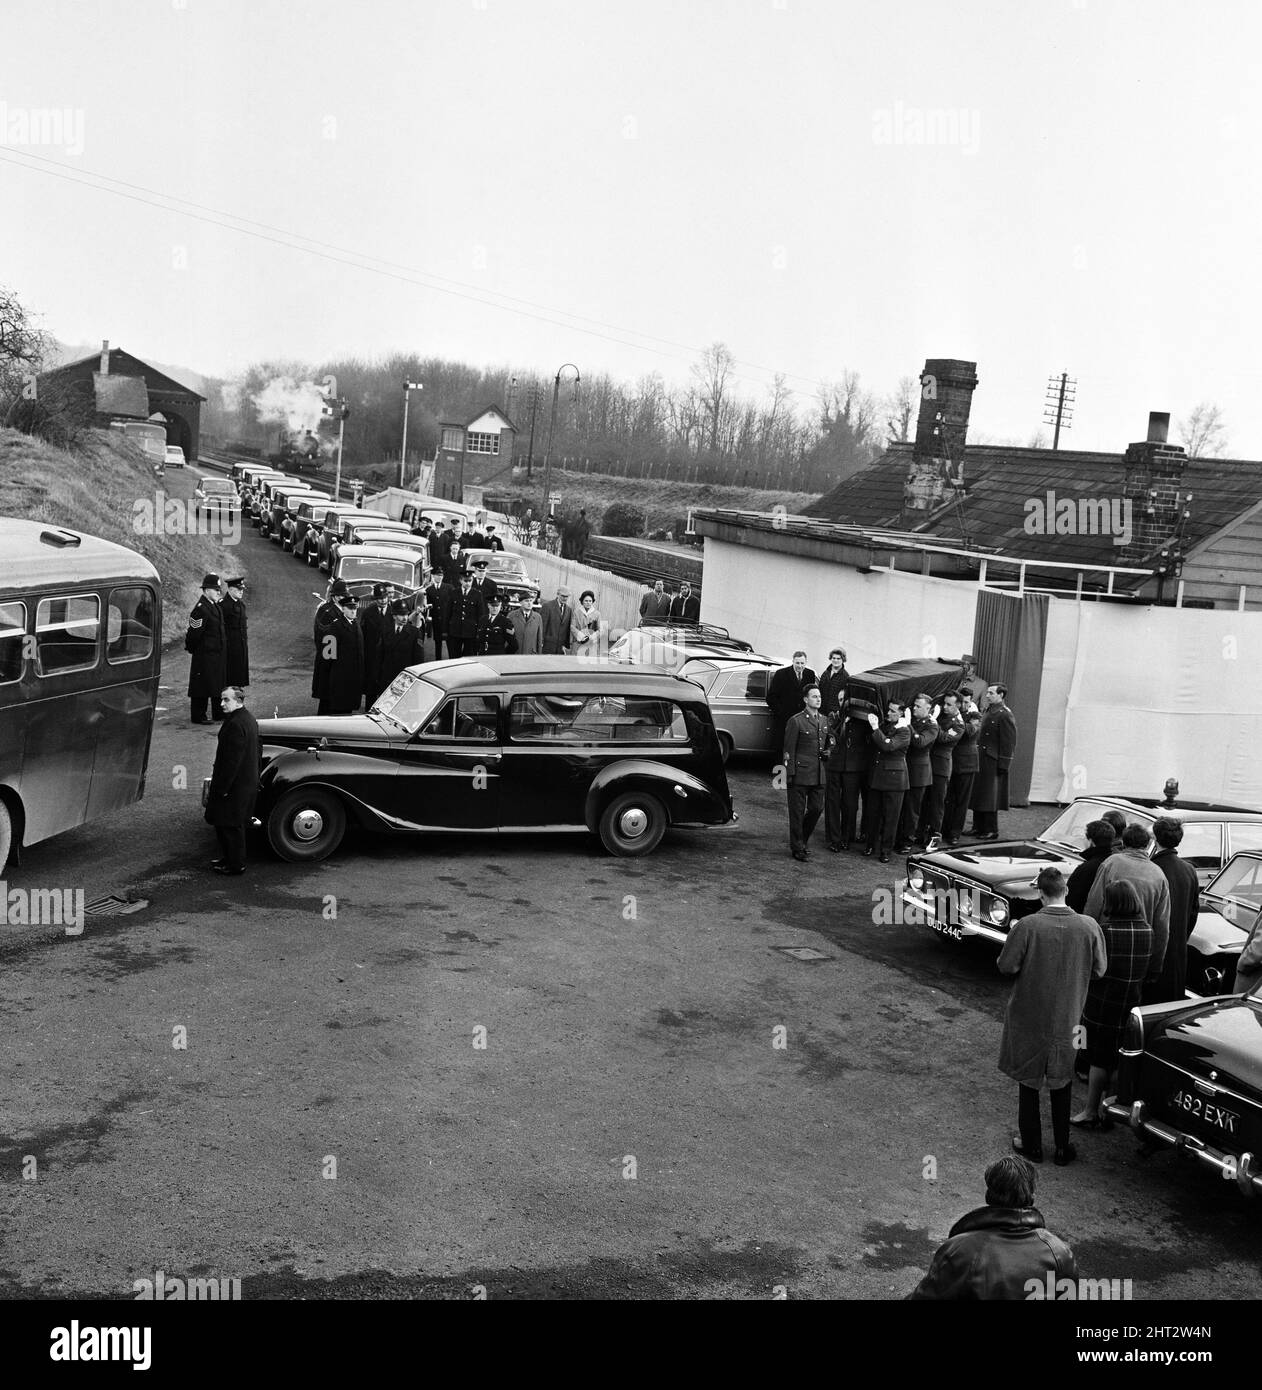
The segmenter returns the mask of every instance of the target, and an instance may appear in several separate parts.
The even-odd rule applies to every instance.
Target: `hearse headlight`
[[[1003,925],[1009,920],[1009,908],[1007,902],[1001,898],[996,897],[990,900],[987,910],[987,914],[996,925]]]
[[[909,868],[908,877],[908,882],[913,889],[919,891],[924,888],[925,878],[923,871],[919,865],[914,865]]]
[[[1129,1013],[1123,1027],[1120,1042],[1120,1052],[1127,1055],[1137,1055],[1142,1053],[1144,1045],[1144,1027],[1142,1014],[1138,1008],[1133,1008]]]

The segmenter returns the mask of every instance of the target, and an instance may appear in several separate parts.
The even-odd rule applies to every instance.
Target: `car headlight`
[[[917,864],[909,869],[908,878],[909,883],[912,888],[918,891],[922,889],[925,882],[924,873]]]
[[[990,919],[997,925],[1002,925],[1008,921],[1009,915],[1009,905],[1001,898],[992,898],[987,909]]]

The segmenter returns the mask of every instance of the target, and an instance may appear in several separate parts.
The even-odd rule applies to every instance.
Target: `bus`
[[[161,585],[157,569],[141,555],[116,543],[42,522],[0,517],[0,873],[11,855],[85,822],[124,808],[143,796],[160,677]]]

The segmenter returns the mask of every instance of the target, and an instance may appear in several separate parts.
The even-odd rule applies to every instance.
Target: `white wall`
[[[827,663],[828,648],[839,643],[847,650],[847,667],[853,673],[912,657],[956,657],[972,649],[977,585],[895,572],[874,571],[865,575],[848,566],[732,544],[705,538],[702,620],[728,628],[734,635],[750,641],[758,651],[788,662],[794,649],[805,649],[817,672]]]
[[[639,606],[645,587],[632,580],[539,550],[506,544],[506,549],[523,556],[530,575],[542,584],[541,600],[546,601],[554,597],[558,585],[564,583],[570,587],[573,602],[577,605],[581,593],[586,589],[594,590],[596,606],[604,623],[609,626],[604,630],[623,630],[636,626],[639,620]]]

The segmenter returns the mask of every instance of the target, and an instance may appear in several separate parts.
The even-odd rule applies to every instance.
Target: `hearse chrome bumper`
[[[1128,1106],[1114,1102],[1105,1107],[1112,1117],[1126,1122],[1138,1133],[1193,1156],[1226,1178],[1234,1179],[1241,1193],[1247,1196],[1262,1195],[1262,1164],[1253,1153],[1244,1152],[1239,1157],[1217,1150],[1200,1139],[1150,1115],[1146,1103],[1139,1099]]]

